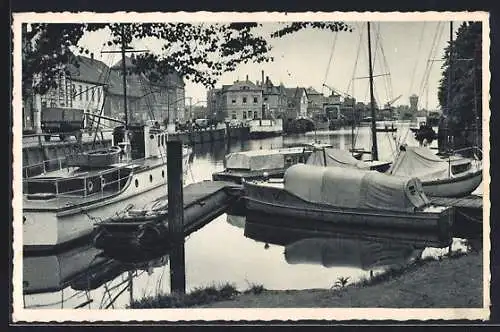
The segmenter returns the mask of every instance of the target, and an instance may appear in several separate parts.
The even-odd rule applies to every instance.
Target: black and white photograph
[[[13,320],[28,322],[84,321],[339,320],[365,319],[424,320],[488,319],[490,313],[489,126],[489,18],[487,12],[358,13],[354,12],[254,13],[181,12],[175,13],[52,13],[13,13],[13,223]]]

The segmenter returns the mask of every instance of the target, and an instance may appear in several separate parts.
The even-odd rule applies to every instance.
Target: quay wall
[[[175,140],[180,140],[184,144],[201,144],[209,142],[229,140],[245,140],[249,138],[249,127],[234,127],[226,126],[226,128],[210,129],[203,129],[188,131],[178,132],[168,135]]]

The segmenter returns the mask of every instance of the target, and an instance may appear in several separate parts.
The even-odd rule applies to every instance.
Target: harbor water
[[[332,288],[339,278],[346,278],[351,283],[370,276],[370,271],[381,271],[378,255],[387,248],[387,243],[355,242],[362,259],[356,258],[356,252],[338,259],[353,243],[339,235],[338,241],[333,244],[321,239],[314,239],[283,245],[259,241],[258,236],[245,236],[245,216],[223,214],[199,230],[187,237],[185,242],[186,286],[187,293],[196,288],[227,283],[233,284],[238,290],[245,290],[254,285],[261,285],[265,288],[278,290],[295,289]],[[35,294],[24,294],[24,308],[126,308],[132,300],[139,300],[146,296],[153,296],[170,291],[170,272],[168,253],[152,261],[131,265],[123,264],[106,257],[98,250],[88,244],[60,253],[46,256],[24,257],[23,268],[23,286],[25,290],[37,289]],[[194,146],[193,157],[185,180],[186,184],[211,179],[212,173],[223,170],[224,156],[231,152],[284,147],[299,143],[318,141],[329,143],[338,148],[350,149],[353,141],[351,127],[332,131],[325,131],[255,140],[205,143]],[[411,145],[418,145],[409,129],[410,123],[396,123],[398,133],[380,132],[377,137],[380,160],[391,160],[398,147],[398,143],[405,142]],[[404,251],[408,253],[407,258],[419,249],[423,256],[444,254],[448,249],[400,247],[399,251],[392,246],[391,252],[381,259],[388,259]],[[355,147],[369,150],[372,146],[369,126],[355,129]],[[467,248],[461,240],[456,239],[454,249]]]

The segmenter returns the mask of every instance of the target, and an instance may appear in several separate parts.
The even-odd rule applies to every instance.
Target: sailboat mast
[[[452,67],[453,47],[453,22],[450,22],[449,39],[450,44],[449,53],[449,69],[448,76],[447,97],[447,102],[446,113],[450,115],[451,107],[451,89],[452,71]]]
[[[369,68],[369,76],[370,98],[371,118],[372,142],[372,160],[378,160],[378,150],[376,132],[376,121],[375,108],[374,101],[375,101],[373,89],[373,73],[372,62],[371,43],[370,26],[370,22],[367,22],[368,38],[368,46]]]
[[[123,83],[124,105],[125,121],[125,130],[129,129],[128,128],[128,119],[127,98],[127,93],[126,74],[125,51],[125,33],[124,24],[122,24],[121,27],[121,38],[122,36],[121,49],[122,65]]]

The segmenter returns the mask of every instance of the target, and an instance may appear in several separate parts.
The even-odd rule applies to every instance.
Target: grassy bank
[[[238,292],[231,284],[226,284],[198,289],[184,296],[160,295],[135,302],[131,308],[167,308],[178,307],[217,308],[264,308],[339,307],[436,308],[443,307],[482,307],[483,282],[482,253],[471,253],[466,255],[453,254],[439,259],[430,259],[420,260],[402,269],[387,271],[372,278],[362,280],[354,284],[349,284],[344,280],[340,282],[332,281],[333,289],[288,290],[282,291],[266,290],[261,286],[255,285],[243,292]]]

